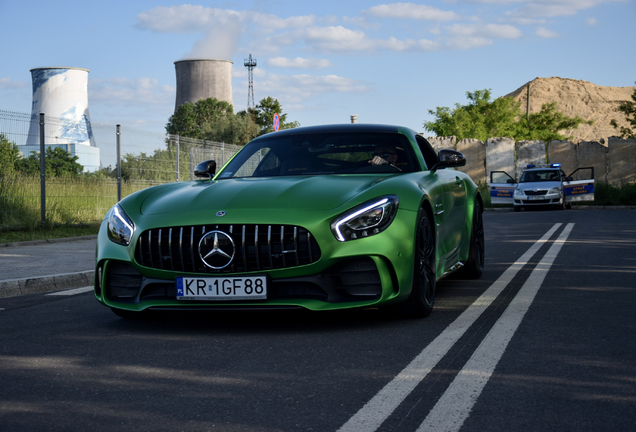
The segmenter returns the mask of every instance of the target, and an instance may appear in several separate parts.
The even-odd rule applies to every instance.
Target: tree
[[[610,123],[615,129],[619,130],[620,134],[620,138],[627,139],[636,139],[636,87],[631,95],[632,101],[626,101],[620,104],[616,111],[621,112],[624,114],[627,121],[631,126],[629,127],[619,126],[616,120],[612,119]]]
[[[62,148],[56,147],[47,147],[45,151],[45,175],[49,177],[52,176],[70,176],[75,177],[80,175],[83,170],[83,166],[77,162],[79,156],[73,156]],[[26,158],[20,159],[16,164],[16,170],[20,171],[28,175],[40,175],[40,155],[34,151]]]
[[[225,101],[221,101],[215,98],[201,99],[195,103],[188,102],[178,107],[174,115],[169,118],[169,122],[166,125],[166,132],[169,134],[178,135],[187,137],[222,142],[234,142],[231,128],[234,115],[232,105]]]
[[[20,153],[16,144],[8,140],[8,138],[2,133],[0,133],[0,176],[10,175],[14,173],[16,164],[20,157]]]
[[[573,118],[568,117],[557,111],[557,102],[543,105],[540,112],[531,114],[528,118],[521,112],[520,107],[521,103],[511,98],[502,97],[491,101],[491,93],[490,89],[485,89],[466,93],[470,103],[466,105],[456,104],[453,110],[446,107],[437,107],[435,111],[429,110],[429,114],[435,116],[435,121],[424,122],[424,128],[435,133],[439,136],[456,136],[458,140],[465,138],[474,138],[484,141],[491,137],[510,137],[516,140],[540,139],[545,141],[560,140],[568,138],[558,133],[560,130],[576,128],[582,123],[591,124],[593,121],[586,121],[577,116]]]
[[[189,102],[178,107],[174,115],[170,117],[166,127],[166,133],[191,138],[242,145],[246,144],[251,138],[273,131],[273,118],[275,113],[279,113],[280,121],[280,128],[284,129],[299,126],[298,122],[286,122],[287,114],[282,113],[282,107],[276,99],[268,97],[260,101],[256,108],[249,110],[249,122],[246,111],[241,111],[234,115],[232,104],[212,98],[200,100],[193,104]]]
[[[571,140],[574,136],[565,136],[558,133],[558,131],[570,129],[577,129],[580,124],[593,124],[593,120],[586,121],[578,116],[573,117],[569,117],[558,111],[556,102],[543,104],[540,112],[530,114],[528,120],[523,116],[519,123],[522,132],[517,139],[540,140],[547,142],[558,140]]]
[[[521,103],[509,98],[501,98],[491,101],[491,93],[489,89],[466,93],[470,103],[466,105],[455,104],[455,108],[452,110],[446,107],[437,107],[436,111],[428,110],[429,114],[435,115],[436,120],[431,122],[424,122],[424,128],[434,132],[439,136],[455,136],[459,139],[468,138],[475,138],[484,141],[489,137],[502,136],[512,136],[517,134],[518,125],[516,120],[520,113],[519,108]]]
[[[166,125],[166,130],[168,134],[192,138],[240,145],[244,145],[248,140],[248,132],[247,127],[249,126],[249,137],[255,137],[259,132],[253,120],[248,123],[244,111],[234,114],[232,105],[225,101],[220,101],[215,98],[201,99],[194,104],[189,102],[178,107],[174,115],[170,117],[169,121]],[[186,144],[181,150],[188,149]]]
[[[287,114],[283,113],[281,103],[276,99],[269,96],[262,99],[253,111],[256,123],[260,128],[259,136],[267,133],[274,132],[273,120],[276,113],[278,113],[280,124],[279,128],[280,130],[298,127],[301,125],[297,121],[287,122]]]

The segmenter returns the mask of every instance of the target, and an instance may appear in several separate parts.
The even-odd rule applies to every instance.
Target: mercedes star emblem
[[[199,243],[199,254],[205,265],[213,269],[218,270],[225,268],[232,262],[235,251],[235,246],[231,237],[224,232],[215,230],[206,233],[201,239]]]

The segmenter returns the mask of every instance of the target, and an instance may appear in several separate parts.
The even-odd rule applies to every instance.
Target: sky
[[[114,0],[94,2],[70,0],[0,0],[0,110],[30,113],[32,98],[31,68],[64,66],[88,69],[88,97],[91,122],[162,133],[174,109],[176,94],[175,61],[190,59],[217,59],[233,61],[233,98],[236,112],[247,107],[248,72],[243,63],[250,54],[257,62],[253,86],[255,102],[269,96],[278,100],[289,121],[297,121],[303,126],[350,122],[350,115],[357,115],[359,123],[399,124],[426,133],[422,122],[435,120],[428,110],[467,103],[466,92],[490,88],[494,97],[504,96],[538,77],[560,77],[588,81],[601,86],[632,87],[636,80],[636,51],[632,29],[636,20],[636,0],[458,0],[384,3],[379,1],[286,1],[232,0],[185,3],[157,0]]]

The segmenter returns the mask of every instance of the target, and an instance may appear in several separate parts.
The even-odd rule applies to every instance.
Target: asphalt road
[[[486,271],[479,281],[448,279],[439,282],[434,313],[424,320],[407,320],[370,310],[331,313],[173,314],[143,321],[125,321],[97,303],[90,292],[71,295],[34,294],[0,299],[0,431],[464,431],[636,431],[636,212],[632,210],[569,210],[565,211],[489,212],[485,215],[487,250]]]

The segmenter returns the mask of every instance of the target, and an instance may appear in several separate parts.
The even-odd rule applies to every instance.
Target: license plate
[[[249,277],[202,277],[198,278],[190,277],[176,277],[177,291],[177,300],[242,300],[267,299],[267,278],[264,276],[251,276]]]
[[[528,196],[527,198],[530,200],[541,200],[545,199],[545,196],[544,196],[538,195],[540,196]]]

